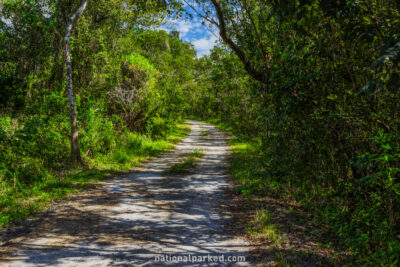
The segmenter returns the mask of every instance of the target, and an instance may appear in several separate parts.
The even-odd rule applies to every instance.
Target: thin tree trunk
[[[72,65],[69,47],[70,38],[74,21],[80,16],[86,8],[88,0],[84,0],[79,8],[69,19],[66,30],[66,34],[64,40],[64,49],[66,65],[66,75],[67,83],[66,88],[68,92],[68,96],[70,109],[71,135],[71,157],[73,161],[80,163],[82,160],[79,146],[78,131],[75,99],[73,89],[72,69]]]

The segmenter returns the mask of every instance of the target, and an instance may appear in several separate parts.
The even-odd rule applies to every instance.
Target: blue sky
[[[180,38],[184,41],[192,43],[197,51],[197,56],[200,57],[204,55],[208,55],[210,51],[216,44],[215,42],[218,40],[218,32],[215,28],[208,30],[206,25],[202,25],[201,20],[188,6],[185,6],[185,10],[192,14],[193,18],[192,20],[187,20],[183,18],[176,20],[169,20],[168,24],[160,28],[168,32],[172,30],[177,30],[180,34]]]

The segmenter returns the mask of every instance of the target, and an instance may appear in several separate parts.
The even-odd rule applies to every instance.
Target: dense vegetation
[[[218,29],[222,42],[207,56],[197,59],[193,46],[180,40],[178,33],[155,30],[166,18],[180,16],[183,4],[172,1],[101,0],[90,4],[74,26],[71,42],[74,84],[77,107],[80,149],[86,165],[92,168],[109,168],[114,162],[120,168],[129,167],[130,152],[143,150],[142,142],[158,142],[175,131],[175,122],[190,114],[206,119],[214,118],[230,126],[247,144],[243,146],[251,163],[240,165],[242,169],[234,173],[240,183],[239,190],[245,195],[283,195],[298,201],[315,215],[315,220],[323,225],[354,253],[359,264],[397,265],[400,253],[400,185],[399,181],[400,147],[399,110],[400,6],[396,0],[334,1],[325,0],[279,1],[232,0],[184,1],[207,23]],[[0,14],[0,193],[0,213],[9,214],[10,198],[36,190],[37,186],[71,168],[69,139],[70,129],[62,42],[68,19],[82,3],[76,0],[2,0]]]
[[[183,136],[186,130],[178,125],[186,108],[182,99],[193,77],[190,71],[196,53],[190,44],[181,41],[176,33],[154,30],[168,16],[174,16],[177,6],[173,3],[162,3],[158,1],[99,1],[89,5],[81,17],[74,25],[70,43],[74,86],[78,118],[79,144],[84,164],[73,164],[71,160],[69,104],[66,91],[65,66],[63,51],[63,39],[68,19],[80,5],[80,1],[44,1],[3,1],[1,5],[0,38],[0,111],[0,226],[45,207],[49,201],[59,198],[75,188],[80,188],[95,178],[100,178],[111,171],[131,168],[147,157],[156,155],[172,147],[173,143]]]
[[[215,48],[210,55],[199,60],[197,80],[204,90],[196,101],[196,114],[205,118],[214,117],[218,118],[252,141],[241,149],[247,152],[247,163],[234,173],[241,183],[242,194],[269,195],[279,192],[298,200],[314,214],[317,220],[356,253],[359,264],[398,264],[400,252],[400,198],[399,159],[400,155],[399,102],[399,19],[400,9],[397,1],[365,1],[233,1],[212,1],[197,8],[199,13],[218,27],[230,49]],[[210,19],[212,12],[219,9],[221,14]]]

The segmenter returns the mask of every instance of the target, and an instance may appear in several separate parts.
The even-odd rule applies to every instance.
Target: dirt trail
[[[9,241],[2,249],[8,253],[7,257],[0,258],[0,266],[147,266],[180,265],[173,262],[155,262],[156,256],[185,256],[189,255],[204,256],[224,256],[225,261],[231,256],[248,256],[251,245],[242,238],[234,236],[229,226],[232,221],[232,215],[224,210],[224,191],[230,187],[226,175],[226,158],[229,151],[223,134],[210,125],[190,120],[192,132],[173,151],[149,162],[135,172],[102,183],[94,189],[73,198],[69,201],[59,205],[45,216],[34,228],[31,232]],[[192,173],[185,175],[165,175],[164,170],[184,157],[195,149],[202,150],[205,154]],[[250,263],[210,262],[208,257],[204,262],[181,262],[185,266],[222,266],[250,265]],[[201,133],[207,131],[207,135]]]

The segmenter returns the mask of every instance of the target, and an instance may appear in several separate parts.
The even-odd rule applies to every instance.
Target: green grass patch
[[[249,235],[255,235],[259,237],[262,237],[268,240],[272,245],[273,246],[278,247],[281,242],[281,238],[275,226],[271,221],[271,216],[267,209],[258,209],[256,211],[252,221],[251,222],[251,226],[248,230]]]
[[[201,131],[201,136],[209,136],[209,132],[205,130],[206,131]]]
[[[112,173],[111,171],[103,170],[90,170],[81,168],[77,170],[71,170],[66,173],[57,175],[55,174],[49,174],[40,181],[38,181],[29,187],[25,187],[24,185],[19,183],[16,187],[9,185],[3,184],[2,189],[2,193],[0,196],[0,226],[4,226],[13,221],[17,221],[42,210],[50,206],[53,202],[64,198],[71,193],[85,189]]]
[[[52,172],[44,170],[42,175],[37,177],[35,182],[27,184],[19,181],[16,175],[12,180],[4,174],[0,172],[0,227],[5,226],[11,222],[18,221],[47,208],[56,201],[64,199],[73,193],[84,190],[88,188],[106,177],[114,174],[118,171],[128,170],[146,160],[169,150],[173,148],[175,144],[184,138],[191,129],[185,124],[180,124],[164,139],[153,139],[149,137],[135,133],[128,132],[122,135],[119,139],[119,143],[107,154],[94,155],[92,158],[84,157],[89,166],[77,168],[56,172]]]
[[[280,250],[280,246],[282,239],[280,234],[276,227],[272,222],[270,212],[266,209],[257,209],[253,217],[248,226],[248,230],[247,231],[250,236],[260,238],[268,241],[270,247],[274,252],[275,258],[278,266],[289,266],[283,254]]]
[[[189,173],[193,170],[196,165],[196,160],[204,156],[204,152],[203,152],[199,150],[195,150],[187,155],[187,156],[183,161],[173,165],[166,170],[167,173]]]
[[[199,150],[194,150],[194,151],[189,153],[187,157],[189,158],[196,159],[201,158],[205,155],[203,151]]]
[[[233,153],[230,162],[229,170],[231,175],[234,179],[236,185],[235,190],[246,197],[270,195],[275,195],[282,192],[282,185],[276,181],[276,180],[269,176],[267,171],[270,164],[266,161],[258,142],[250,141],[245,141],[234,138],[230,140],[231,148]]]
[[[97,169],[119,171],[129,169],[139,165],[142,162],[147,159],[161,154],[172,149],[176,143],[183,139],[190,131],[190,127],[185,124],[178,124],[170,134],[164,139],[154,139],[148,136],[139,133],[129,132],[120,137],[120,141],[117,143],[115,148],[106,154],[99,154],[96,156],[87,159],[92,167]]]

